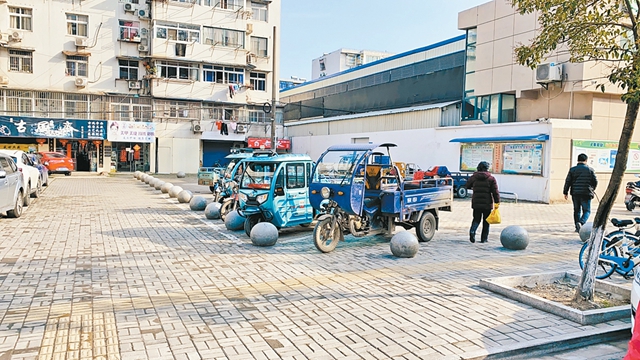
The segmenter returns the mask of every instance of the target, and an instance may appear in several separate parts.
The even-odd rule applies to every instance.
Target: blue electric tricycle
[[[270,222],[278,228],[290,227],[298,225],[308,226],[313,222],[314,212],[309,202],[308,185],[313,166],[313,161],[309,156],[296,154],[278,154],[270,151],[254,152],[252,157],[244,159],[241,163],[245,168],[240,180],[239,193],[239,213],[246,218],[244,228],[246,234],[250,235],[251,229],[259,222],[265,221]]]
[[[310,187],[310,200],[312,207],[324,215],[318,216],[313,235],[315,245],[321,252],[329,252],[335,249],[339,241],[344,239],[344,234],[349,233],[356,237],[372,234],[392,235],[396,225],[402,226],[406,229],[415,228],[418,239],[422,242],[430,241],[438,227],[438,210],[451,211],[453,199],[453,187],[451,178],[440,178],[417,180],[404,180],[397,165],[392,162],[389,148],[397,146],[386,142],[383,144],[352,144],[331,146],[321,156],[317,162]],[[373,151],[378,148],[386,148],[386,154]]]
[[[222,204],[220,210],[221,219],[224,220],[227,214],[237,208],[238,204],[238,185],[244,169],[241,161],[246,158],[250,157],[254,154],[252,149],[238,149],[225,157],[229,162],[225,169],[223,174],[219,177],[219,181],[214,192],[214,199]]]

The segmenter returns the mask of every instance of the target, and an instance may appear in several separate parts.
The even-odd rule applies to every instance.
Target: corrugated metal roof
[[[380,116],[394,114],[418,111],[428,110],[436,108],[442,108],[457,103],[461,103],[461,101],[451,101],[447,102],[431,104],[418,106],[378,111],[368,112],[356,114],[344,115],[307,120],[285,123],[284,127],[316,123],[345,120],[368,117]]]

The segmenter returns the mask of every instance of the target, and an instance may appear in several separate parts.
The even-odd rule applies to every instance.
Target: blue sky
[[[280,59],[280,79],[287,79],[294,75],[311,80],[311,60],[329,52],[342,48],[374,50],[400,53],[431,44],[463,34],[457,27],[457,14],[461,11],[489,1],[487,0],[282,0],[280,39],[281,50]]]

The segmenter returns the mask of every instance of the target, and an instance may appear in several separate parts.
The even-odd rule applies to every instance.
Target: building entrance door
[[[149,171],[149,144],[145,143],[121,143],[113,143],[112,158],[117,160],[116,165],[116,171],[122,172]]]

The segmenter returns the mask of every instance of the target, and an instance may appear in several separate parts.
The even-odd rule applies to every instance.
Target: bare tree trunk
[[[608,186],[604,195],[599,204],[593,223],[593,229],[589,240],[590,244],[588,255],[575,296],[575,301],[592,301],[594,296],[595,280],[599,254],[604,234],[606,223],[618,193],[624,174],[626,170],[629,148],[635,125],[638,114],[639,104],[636,99],[632,99],[627,104],[625,119],[619,142],[615,163]]]

